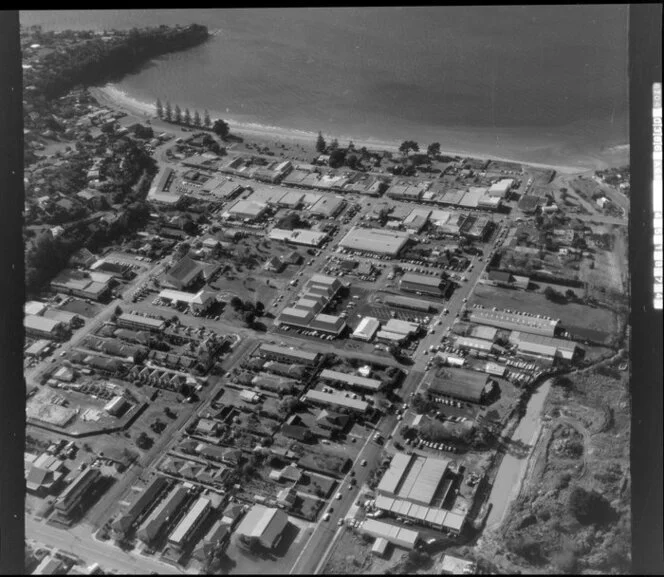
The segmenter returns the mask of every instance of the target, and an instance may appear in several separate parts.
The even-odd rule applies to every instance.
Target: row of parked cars
[[[418,441],[417,447],[420,448],[424,447],[440,451],[443,451],[455,453],[459,451],[455,446],[442,443],[438,443],[430,441],[426,441],[420,438]]]

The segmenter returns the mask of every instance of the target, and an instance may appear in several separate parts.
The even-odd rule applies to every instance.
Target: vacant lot
[[[60,308],[65,311],[71,312],[87,318],[94,318],[104,308],[102,305],[95,303],[89,304],[82,300],[74,299],[73,300]]]
[[[617,329],[617,320],[614,313],[606,309],[587,306],[574,303],[564,304],[556,304],[546,299],[541,293],[537,293],[485,286],[478,284],[473,294],[472,304],[480,304],[488,308],[494,307],[547,315],[553,318],[559,318],[563,326],[572,332],[608,342]]]
[[[398,563],[405,552],[401,549],[389,548],[387,557],[383,559],[371,554],[370,550],[373,542],[372,538],[365,539],[350,529],[346,529],[338,541],[327,563],[323,569],[322,574],[385,574],[386,570]]]

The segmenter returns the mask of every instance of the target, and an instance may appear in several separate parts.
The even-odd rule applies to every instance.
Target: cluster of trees
[[[550,286],[547,286],[544,291],[544,295],[546,299],[552,302],[559,304],[565,304],[579,300],[578,296],[576,294],[572,289],[568,289],[563,293],[557,290]]]
[[[158,98],[155,105],[157,117],[171,123],[198,128],[205,128],[212,131],[223,139],[226,139],[230,133],[230,128],[227,122],[221,119],[217,119],[213,122],[207,110],[205,110],[202,117],[198,110],[194,110],[193,116],[188,107],[182,110],[179,105],[172,106],[168,100],[165,105]]]
[[[80,42],[71,43],[42,57],[38,69],[24,71],[24,84],[34,86],[33,96],[57,97],[79,84],[92,85],[111,78],[123,75],[154,57],[167,53],[186,49],[206,41],[210,35],[206,26],[195,24],[184,27],[174,27],[162,26],[142,29],[134,28],[126,32],[114,31],[108,41],[90,32],[43,33],[39,30],[33,31],[33,38],[41,38],[42,42],[48,42],[56,48],[61,37],[72,37]]]
[[[244,301],[235,295],[230,302],[231,307],[237,312],[241,312],[244,321],[247,326],[252,327],[257,319],[255,318],[262,316],[265,308],[264,305],[261,301],[256,301],[256,303],[249,301]]]

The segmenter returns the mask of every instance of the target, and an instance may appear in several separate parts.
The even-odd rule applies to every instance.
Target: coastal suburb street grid
[[[525,573],[630,572],[630,431],[627,225],[630,203],[630,170],[627,164],[573,168],[446,152],[442,143],[405,140],[383,148],[320,134],[275,136],[160,97],[146,111],[116,99],[103,86],[109,69],[123,72],[169,52],[193,50],[213,38],[205,26],[197,24],[96,32],[22,27],[25,182],[24,230],[26,281],[24,370],[26,385],[26,574],[136,574]]]

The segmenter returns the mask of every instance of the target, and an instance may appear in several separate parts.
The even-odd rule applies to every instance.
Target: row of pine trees
[[[212,122],[207,110],[205,110],[202,120],[198,110],[195,110],[193,116],[187,107],[183,112],[177,103],[173,108],[168,100],[164,106],[159,98],[156,103],[156,111],[158,118],[171,122],[190,126],[203,127],[208,129],[212,128]]]

